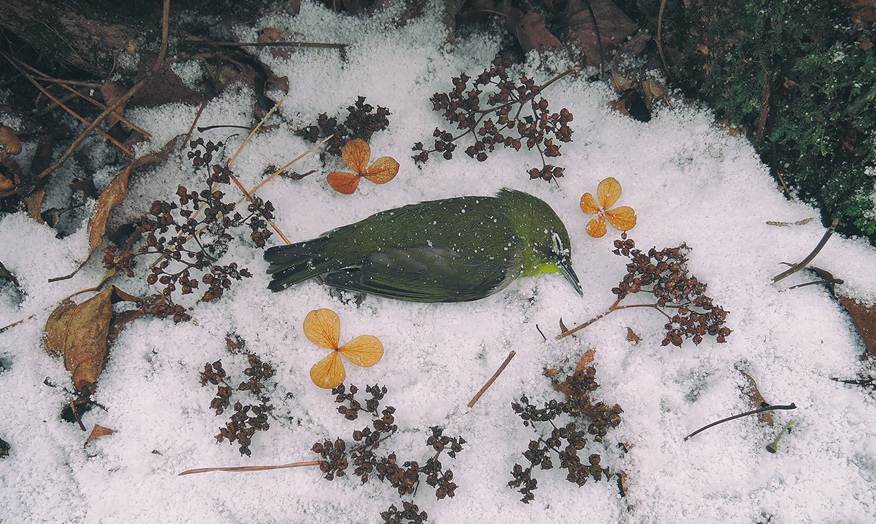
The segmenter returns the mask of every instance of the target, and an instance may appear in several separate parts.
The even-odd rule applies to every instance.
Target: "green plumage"
[[[503,190],[496,197],[463,197],[419,203],[377,213],[361,221],[330,231],[315,239],[290,245],[270,248],[265,253],[272,279],[269,289],[277,291],[317,276],[328,286],[417,302],[456,302],[480,299],[501,290],[517,277],[562,271],[580,293],[580,287],[571,266],[568,234],[561,220],[545,202],[523,192]]]

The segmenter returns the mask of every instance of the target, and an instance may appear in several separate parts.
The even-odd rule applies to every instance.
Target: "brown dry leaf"
[[[14,189],[15,185],[13,181],[0,174],[0,194]]]
[[[627,327],[626,340],[634,344],[638,344],[641,340],[641,337],[636,333],[629,327]]]
[[[536,12],[531,12],[524,14],[519,10],[515,8],[509,8],[506,11],[508,25],[520,44],[524,51],[536,50],[540,52],[550,49],[558,48],[562,46],[561,41],[546,28],[544,16]]]
[[[93,390],[99,376],[103,369],[107,354],[107,338],[110,326],[112,311],[111,303],[114,287],[110,286],[91,298],[77,305],[65,301],[51,314],[46,324],[46,350],[51,353],[59,353],[63,355],[65,368],[71,373],[74,386],[78,391]]]
[[[626,38],[637,32],[638,28],[636,23],[632,20],[610,0],[588,0],[597,21],[602,48],[606,55],[610,55],[612,51],[622,44]],[[568,34],[569,42],[578,46],[584,53],[588,65],[599,65],[603,60],[607,62],[610,56],[600,57],[599,44],[591,15],[584,0],[570,0],[567,4],[566,17],[569,29]]]
[[[111,82],[105,82],[101,85],[100,89],[105,105],[110,106],[115,103],[127,93],[127,90],[115,83]],[[107,118],[108,127],[111,127],[120,121],[120,116],[124,113],[125,104],[123,104]]]
[[[37,223],[44,224],[45,222],[42,216],[42,205],[45,195],[45,190],[37,190],[22,199],[26,205],[28,213]]]
[[[611,74],[610,81],[613,88],[617,93],[622,93],[634,87],[634,79],[627,76],[612,69]]]
[[[94,215],[90,219],[88,224],[89,244],[89,252],[93,252],[102,242],[111,210],[123,201],[126,197],[128,184],[131,173],[138,168],[155,164],[167,158],[168,155],[174,148],[178,139],[174,138],[170,141],[159,151],[139,157],[133,161],[118,175],[111,182],[103,191],[98,198]]]
[[[20,173],[21,171],[14,159],[5,157],[0,151],[0,198],[4,198],[12,195],[16,193],[21,181]]]
[[[866,305],[846,296],[838,295],[838,301],[849,314],[857,331],[861,337],[865,348],[865,352],[862,358],[872,359],[876,359],[876,305]]]
[[[742,388],[743,392],[748,398],[753,408],[757,409],[769,405],[760,392],[757,384],[754,378],[744,370],[737,367],[737,369],[745,378],[747,382],[746,386]],[[758,413],[757,417],[759,421],[771,427],[775,425],[774,414],[770,411]]]
[[[289,41],[289,37],[288,33],[281,29],[273,27],[269,27],[261,30],[258,35],[257,43],[271,43]],[[287,47],[271,47],[270,50],[271,55],[275,58],[289,58],[291,55],[291,49]]]
[[[88,444],[101,437],[107,436],[115,433],[115,430],[99,425],[95,424],[92,430],[86,440],[83,446],[87,446]]]
[[[549,368],[544,370],[544,376],[549,377],[547,378],[552,378],[556,377],[559,373],[559,370],[556,368]]]
[[[4,158],[7,156],[13,156],[19,154],[22,149],[21,143],[15,133],[11,128],[4,126],[0,126],[0,159]]]
[[[592,364],[595,358],[595,350],[589,349],[583,353],[575,367],[576,372],[585,370]]]
[[[642,82],[641,85],[644,96],[644,100],[649,107],[653,107],[657,101],[665,101],[668,105],[667,90],[664,85],[657,81],[652,79],[647,79]]]

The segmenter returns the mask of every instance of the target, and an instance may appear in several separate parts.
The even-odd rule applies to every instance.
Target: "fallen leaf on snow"
[[[627,327],[626,340],[634,344],[638,344],[641,340],[641,337],[636,333],[629,327]]]
[[[0,160],[7,156],[13,156],[18,154],[21,152],[22,148],[21,144],[16,134],[11,128],[4,126],[0,126]]]
[[[90,443],[99,438],[113,434],[115,430],[99,425],[95,424],[92,430],[86,440],[84,444],[86,446]]]
[[[846,296],[838,295],[838,301],[848,313],[857,331],[862,338],[865,349],[864,358],[876,359],[876,305],[866,305]]]

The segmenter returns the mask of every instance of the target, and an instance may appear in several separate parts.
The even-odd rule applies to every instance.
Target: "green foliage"
[[[668,58],[671,80],[689,93],[708,102],[721,118],[745,129],[768,165],[796,189],[801,198],[818,205],[826,222],[833,217],[840,218],[840,231],[864,235],[876,243],[876,213],[874,199],[876,176],[876,51],[871,47],[876,39],[876,24],[856,16],[849,4],[840,1],[774,0],[747,0],[736,2],[701,0],[688,2],[668,2],[663,22],[663,44]],[[630,9],[656,32],[657,2],[640,0]],[[768,112],[763,128],[759,124],[767,98]]]

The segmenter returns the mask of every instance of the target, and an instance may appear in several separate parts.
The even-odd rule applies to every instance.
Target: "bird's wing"
[[[511,281],[519,272],[509,271],[509,267],[515,267],[510,261],[492,260],[485,256],[464,256],[445,248],[426,246],[420,246],[402,249],[390,249],[373,253],[367,257],[361,266],[328,273],[322,277],[326,284],[338,288],[369,293],[397,299],[419,302],[451,302],[475,300],[488,296]]]

